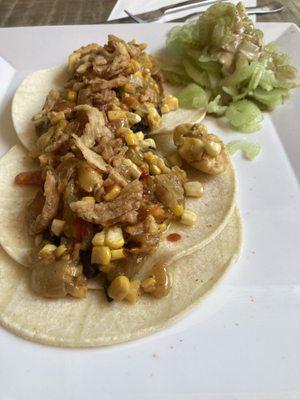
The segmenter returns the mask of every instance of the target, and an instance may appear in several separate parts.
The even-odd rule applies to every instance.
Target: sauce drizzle
[[[171,242],[176,242],[181,239],[181,235],[177,233],[172,233],[168,235],[166,239]]]

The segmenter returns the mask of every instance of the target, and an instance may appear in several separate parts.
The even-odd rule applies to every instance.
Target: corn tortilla
[[[79,300],[70,297],[54,300],[38,297],[30,290],[29,284],[30,272],[15,262],[0,248],[0,324],[17,335],[33,341],[55,346],[72,347],[88,347],[109,345],[139,338],[150,334],[168,325],[198,303],[213,287],[220,279],[231,264],[237,260],[241,249],[242,239],[242,228],[238,210],[236,209],[225,227],[216,238],[204,247],[190,255],[182,258],[173,264],[173,288],[167,297],[158,300],[145,295],[141,296],[138,302],[133,305],[125,302],[119,303],[108,303],[105,298],[104,293],[100,291],[89,291],[86,299]]]

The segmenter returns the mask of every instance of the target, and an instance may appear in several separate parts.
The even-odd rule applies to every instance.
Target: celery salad
[[[202,15],[197,19],[180,26],[176,26],[168,33],[165,52],[161,59],[165,77],[170,83],[185,86],[177,94],[180,106],[187,108],[205,108],[207,113],[217,116],[224,115],[233,129],[245,133],[255,132],[260,129],[263,118],[262,110],[271,110],[282,104],[289,95],[290,90],[298,85],[296,68],[290,64],[289,56],[281,52],[274,43],[264,44],[262,31],[253,27],[253,23],[247,16],[243,4],[220,3],[212,6]]]

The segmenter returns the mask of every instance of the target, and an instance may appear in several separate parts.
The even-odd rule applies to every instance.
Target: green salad
[[[247,16],[243,4],[220,3],[212,6],[196,20],[173,28],[168,34],[165,53],[162,59],[162,66],[166,79],[171,83],[185,86],[177,95],[181,106],[187,108],[205,108],[208,114],[225,115],[232,127],[240,132],[253,132],[259,130],[263,119],[262,110],[271,110],[280,105],[289,94],[289,90],[297,86],[297,69],[290,64],[289,55],[280,52],[274,43],[264,45],[263,40],[263,32],[253,27],[253,23]]]

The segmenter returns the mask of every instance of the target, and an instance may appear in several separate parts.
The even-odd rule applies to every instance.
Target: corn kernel
[[[130,84],[131,83],[126,83],[123,88],[125,92],[129,93],[134,94],[136,90],[134,85]]]
[[[65,245],[60,245],[55,251],[55,255],[58,259],[59,258],[67,251],[67,249]]]
[[[170,168],[168,168],[165,164],[164,160],[158,156],[149,151],[144,154],[144,158],[146,159],[148,163],[156,166],[160,169],[162,173],[168,173],[170,172]],[[149,140],[148,138],[147,140]]]
[[[170,109],[168,105],[167,104],[163,104],[161,107],[161,111],[163,115],[164,114],[170,112]]]
[[[125,139],[126,143],[130,146],[138,145],[139,144],[139,140],[137,136],[133,133],[128,132],[126,133],[125,134]]]
[[[40,253],[38,253],[40,257],[45,257],[51,255],[51,253],[57,249],[57,247],[55,245],[51,244],[47,244],[38,252]]]
[[[123,103],[128,106],[128,107],[132,109],[136,109],[140,104],[137,98],[128,94],[129,93],[125,93],[123,99]]]
[[[182,160],[178,153],[176,152],[175,152],[170,156],[168,157],[170,158],[168,158],[172,165],[175,166],[181,167],[182,165]]]
[[[126,115],[124,111],[120,110],[121,111],[117,110],[109,110],[107,114],[109,121],[117,120],[118,119],[122,119],[126,118]]]
[[[130,282],[130,288],[128,293],[126,297],[125,298],[128,302],[133,303],[137,302],[138,298],[141,281],[139,280],[134,280]]]
[[[128,133],[133,133],[133,131],[129,128],[125,127],[121,127],[117,129],[117,133],[119,137],[125,137],[125,134]]]
[[[149,170],[152,175],[156,175],[161,174],[161,172],[160,168],[155,165],[151,164],[149,166]]]
[[[144,136],[143,132],[140,131],[136,133],[136,135],[140,141],[143,141],[144,137]]]
[[[68,90],[67,94],[67,98],[69,101],[74,102],[77,100],[77,92],[73,90]]]
[[[203,186],[200,182],[196,181],[190,181],[192,182],[188,182],[184,183],[184,188],[186,196],[195,197],[202,197],[204,190],[203,191]]]
[[[136,226],[128,226],[124,228],[125,231],[130,234],[135,234],[136,230]]]
[[[168,107],[169,111],[173,111],[178,109],[179,105],[178,98],[174,97],[176,96],[168,95],[163,100],[163,105],[166,105]]]
[[[122,247],[121,249],[111,250],[111,259],[112,261],[122,259],[126,257],[125,252],[124,254],[124,250]]]
[[[65,115],[63,111],[59,111],[61,112],[49,112],[48,117],[49,115],[50,122],[54,125],[56,124],[60,121],[65,119]]]
[[[134,125],[140,122],[141,120],[141,116],[136,113],[130,112],[126,112],[126,115],[129,125]]]
[[[123,160],[123,164],[128,167],[131,167],[132,164],[134,164],[130,159],[126,158]]]
[[[138,166],[136,166],[133,162],[133,164],[130,169],[130,173],[132,178],[135,179],[139,179],[142,174],[142,173]]]
[[[113,188],[109,190],[104,197],[105,202],[106,201],[110,201],[114,199],[120,194],[121,190],[120,186],[116,185],[112,187]]]
[[[59,236],[60,236],[61,233],[64,227],[65,223],[65,221],[58,219],[53,219],[51,226],[51,230],[54,235]]]
[[[184,211],[184,207],[181,205],[179,204],[177,204],[175,205],[170,208],[171,210],[176,216],[181,217],[183,215]]]
[[[111,283],[108,289],[108,294],[113,300],[118,301],[116,302],[121,301],[126,297],[130,290],[130,283],[129,279],[125,276],[117,276]]]
[[[123,164],[127,166],[131,177],[135,179],[138,179],[141,175],[142,173],[140,169],[129,159],[124,159]]]
[[[204,145],[204,150],[205,148],[206,153],[212,157],[216,157],[221,151],[222,148],[220,143],[215,142],[211,141],[207,141]]]
[[[98,187],[102,186],[103,182],[102,178],[99,172],[92,168],[85,162],[80,162],[78,168],[78,180],[80,187],[89,193],[93,191],[96,186]]]
[[[97,264],[106,265],[110,263],[111,259],[111,252],[108,246],[94,246],[92,250],[91,259],[91,263],[93,264]]]
[[[93,238],[92,241],[93,246],[104,246],[105,240],[105,234],[104,229],[103,231],[96,233]]]
[[[159,157],[156,157],[156,159],[154,163],[155,165],[159,167],[162,173],[170,173],[170,169],[166,166],[164,160]]]
[[[59,121],[57,125],[57,131],[59,132],[64,130],[68,124],[68,121],[64,119],[63,119]]]
[[[156,281],[154,277],[149,277],[142,281],[141,286],[146,293],[150,293],[154,291],[155,291],[156,287]]]
[[[183,214],[182,214],[180,222],[185,225],[190,226],[191,226],[196,222],[197,216],[193,211],[189,210],[184,210]]]
[[[81,198],[82,201],[83,199],[83,201],[92,203],[94,206],[95,202],[95,198],[92,196],[85,196]]]
[[[154,159],[155,159],[155,155],[150,151],[149,151],[145,153],[144,152],[144,157],[148,162],[153,163]]]
[[[156,92],[157,93],[161,92],[160,91],[159,87],[157,83],[154,83],[153,86],[153,88]]]
[[[110,263],[108,264],[99,266],[99,270],[102,272],[107,273],[112,272],[115,267],[116,266],[112,263]]]
[[[110,108],[111,106],[111,110],[116,110],[114,111],[118,110],[121,111],[122,110],[121,107],[116,104],[111,104]]]
[[[148,121],[150,129],[150,130],[154,130],[159,128],[161,123],[161,117],[155,107],[152,103],[145,103],[146,108],[148,113],[147,116]]]
[[[118,249],[124,246],[125,241],[124,240],[123,233],[121,228],[117,226],[113,226],[113,227],[108,228],[105,235],[105,245],[109,247],[111,249]]]
[[[161,223],[163,224],[159,224],[158,227],[159,232],[162,233],[166,231],[168,227],[166,223]]]
[[[143,78],[142,74],[140,70],[139,70],[135,72],[134,75],[139,78],[142,79],[143,79]]]
[[[149,147],[157,149],[156,148],[156,144],[154,140],[155,139],[149,138],[147,139],[142,140],[140,146],[141,144],[141,146],[144,151],[149,148]]]
[[[125,74],[130,74],[139,70],[140,69],[140,65],[135,59],[131,59],[130,62],[130,64],[125,71],[127,73]]]

